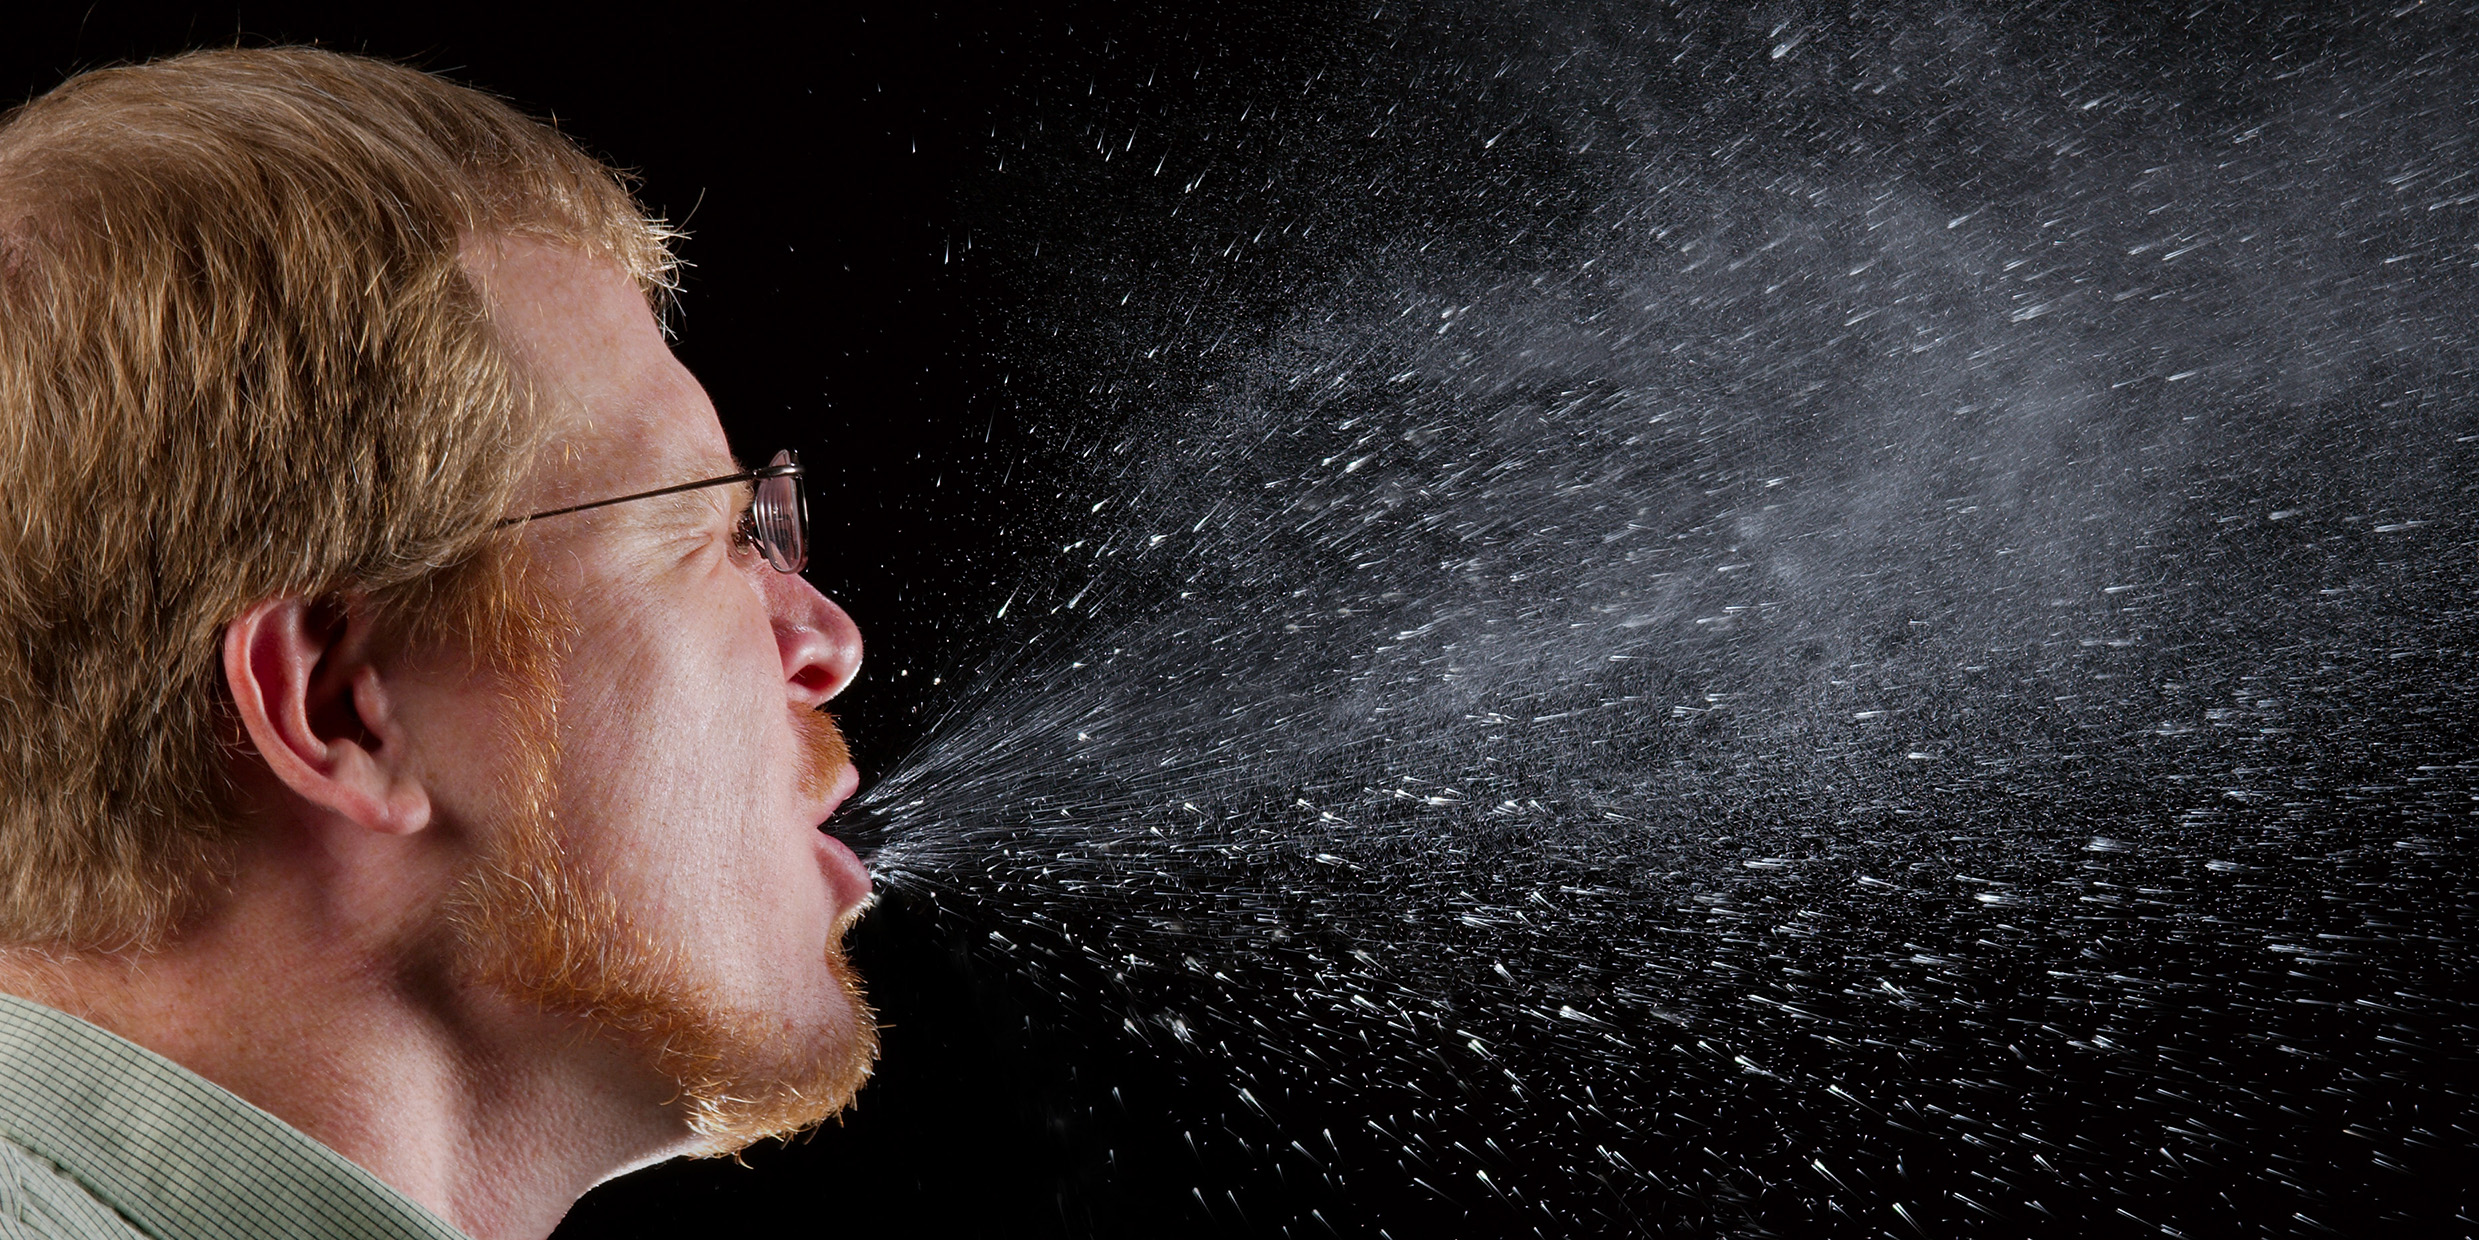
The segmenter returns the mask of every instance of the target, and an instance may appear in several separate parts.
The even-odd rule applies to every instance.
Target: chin
[[[836,934],[817,955],[743,973],[737,979],[716,974],[710,958],[630,917],[613,895],[581,880],[551,849],[519,850],[470,876],[460,898],[461,968],[472,979],[548,1013],[567,1016],[606,1038],[642,1051],[652,1070],[669,1083],[691,1138],[688,1152],[721,1156],[770,1136],[787,1136],[817,1125],[847,1109],[869,1075],[879,1047],[875,1017]]]
[[[726,1155],[765,1138],[789,1136],[835,1118],[849,1108],[871,1072],[878,1053],[878,1028],[857,978],[838,950],[825,963],[829,986],[800,1012],[733,1013],[725,1010],[678,1014],[688,1019],[671,1027],[675,1034],[695,1034],[693,1043],[664,1043],[662,1056],[686,1106],[697,1154]]]

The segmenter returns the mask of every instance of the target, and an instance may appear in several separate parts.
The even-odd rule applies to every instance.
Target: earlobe
[[[411,834],[429,825],[428,792],[402,768],[406,747],[402,726],[394,717],[384,678],[367,659],[365,620],[351,608],[325,608],[294,598],[267,600],[250,607],[226,626],[222,652],[226,680],[236,711],[251,744],[272,775],[298,798],[368,830],[386,834]]]

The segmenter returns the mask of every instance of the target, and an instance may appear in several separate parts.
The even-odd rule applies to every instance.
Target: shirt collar
[[[243,1240],[256,1237],[367,1237],[391,1240],[467,1240],[461,1232],[350,1161],[267,1112],[156,1053],[87,1022],[22,998],[0,994],[0,1134],[56,1164],[88,1191],[149,1234],[167,1240]]]

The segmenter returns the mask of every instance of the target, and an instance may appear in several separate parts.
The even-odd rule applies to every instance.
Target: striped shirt
[[[465,1240],[463,1233],[348,1160],[282,1121],[171,1061],[85,1021],[21,998],[0,994],[0,1238],[39,1240],[224,1240],[358,1238],[397,1240]]]

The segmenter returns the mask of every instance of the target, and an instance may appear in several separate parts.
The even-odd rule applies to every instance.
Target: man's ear
[[[431,806],[426,790],[402,768],[408,749],[402,727],[392,715],[385,683],[370,658],[366,618],[349,605],[320,604],[297,598],[279,598],[254,604],[226,626],[222,652],[226,681],[246,735],[275,778],[305,800],[369,830],[387,834],[412,834],[428,825]]]

